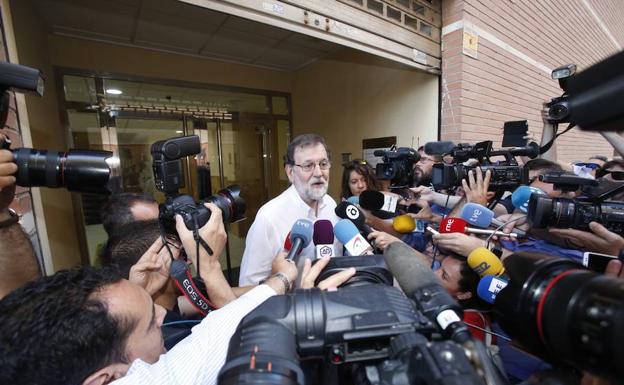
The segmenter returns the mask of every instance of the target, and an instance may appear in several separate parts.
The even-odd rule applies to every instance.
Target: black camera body
[[[343,288],[332,292],[316,289],[296,290],[293,294],[271,297],[244,318],[230,342],[227,359],[218,377],[218,384],[332,384],[341,383],[362,384],[367,383],[408,384],[474,384],[481,383],[463,348],[455,342],[438,338],[435,326],[399,289],[384,285],[373,284]]]
[[[376,165],[376,175],[379,179],[390,180],[392,188],[412,187],[414,176],[413,166],[420,160],[420,156],[417,151],[412,148],[406,147],[399,147],[397,148],[393,146],[390,150],[378,150],[374,151],[374,155],[378,157],[382,157],[383,162]]]
[[[552,183],[556,189],[564,191],[573,191],[582,190],[582,196],[576,199],[560,198],[552,198],[542,195],[532,194],[530,198],[527,216],[533,227],[538,228],[554,227],[561,228],[572,228],[590,232],[589,223],[593,221],[600,223],[610,231],[624,236],[624,202],[606,200],[610,197],[624,190],[624,184],[611,182],[606,180],[595,180],[583,178],[558,172],[551,172],[539,177],[543,182]]]
[[[152,166],[154,174],[156,188],[165,193],[166,201],[159,206],[159,219],[164,228],[166,233],[175,234],[175,215],[181,215],[188,230],[200,229],[206,224],[211,215],[210,210],[204,206],[203,202],[198,203],[189,195],[179,194],[179,188],[183,185],[184,177],[180,159],[187,156],[198,154],[201,150],[199,136],[194,135],[190,136],[177,137],[155,142],[151,148],[153,160]],[[205,202],[215,203],[222,211],[224,223],[232,223],[244,218],[245,202],[240,196],[240,186],[232,185],[207,198]]]

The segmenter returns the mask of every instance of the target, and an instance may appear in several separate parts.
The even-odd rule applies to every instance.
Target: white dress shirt
[[[316,215],[315,210],[305,203],[292,184],[287,190],[261,207],[247,234],[245,251],[242,258],[240,271],[239,284],[241,286],[257,284],[270,276],[272,261],[279,251],[283,250],[285,240],[295,222],[299,219],[307,218],[313,221],[320,219],[329,219],[334,226],[339,219],[334,212],[337,203],[326,193],[318,207],[318,215]],[[315,246],[311,240],[309,245],[301,251],[300,264],[304,262],[306,258],[315,258]],[[337,255],[342,255],[342,244],[335,239],[334,248]]]
[[[219,371],[225,362],[230,340],[242,318],[270,297],[276,294],[274,290],[266,285],[260,285],[222,308],[209,313],[200,323],[192,329],[192,334],[181,341],[170,351],[160,356],[159,360],[154,364],[148,364],[139,359],[134,360],[125,377],[111,383],[117,385],[139,384],[144,385],[174,384],[179,385],[201,384],[205,385],[216,384]]]

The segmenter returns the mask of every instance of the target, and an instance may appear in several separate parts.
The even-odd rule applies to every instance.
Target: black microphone
[[[345,201],[338,204],[335,210],[336,215],[341,218],[350,220],[357,227],[359,231],[363,233],[366,238],[369,234],[374,231],[370,226],[365,223],[365,216],[358,207],[350,203]]]
[[[443,335],[451,338],[457,342],[462,343],[470,339],[470,333],[466,325],[462,322],[463,310],[460,306],[442,286],[430,267],[421,260],[419,255],[409,246],[403,242],[397,241],[388,245],[383,253],[386,264],[404,292],[413,298],[421,311],[438,326]]]

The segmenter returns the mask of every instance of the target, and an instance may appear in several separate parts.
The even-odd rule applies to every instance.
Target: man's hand
[[[475,203],[487,206],[489,200],[494,194],[488,191],[491,177],[491,170],[486,171],[484,179],[481,168],[477,166],[477,168],[468,172],[468,181],[462,178],[462,185],[466,198],[467,202]]]
[[[624,272],[623,265],[622,261],[618,260],[619,259],[615,259],[611,261],[610,260],[605,270],[604,275],[610,276],[622,279],[624,279]]]
[[[275,257],[272,263],[272,275],[278,273],[282,273],[286,275],[290,282],[295,282],[298,275],[298,271],[297,267],[294,262],[285,258],[287,253],[282,251]]]
[[[328,264],[331,258],[329,257],[323,257],[312,266],[312,261],[306,258],[302,274],[301,287],[302,288],[306,289],[314,287],[314,283],[322,271]],[[332,275],[319,283],[317,287],[322,290],[335,289],[353,276],[356,272],[355,268],[352,267]]]
[[[433,234],[433,243],[439,248],[443,250],[453,252],[466,257],[475,249],[479,247],[486,247],[486,242],[476,237],[460,233],[446,233],[442,234]]]
[[[400,241],[400,239],[389,234],[385,232],[378,231],[374,231],[369,234],[368,239],[375,241],[375,247],[379,248],[380,250],[385,251],[385,248],[391,243],[396,241]]]
[[[429,203],[433,203],[435,200],[435,195],[436,193],[426,186],[419,186],[411,188],[410,189],[414,195],[415,198],[414,200],[410,200],[409,203],[414,203],[415,199],[419,199],[421,199]]]
[[[618,255],[621,250],[624,249],[624,238],[608,230],[603,226],[596,222],[589,222],[590,232],[572,229],[563,229],[549,228],[548,231],[565,239],[572,244],[581,249],[598,253],[613,255]]]
[[[187,229],[181,216],[176,215],[176,229],[186,253],[194,264],[199,267],[200,273],[205,269],[209,269],[218,268],[220,271],[219,257],[223,250],[227,239],[227,234],[223,223],[221,210],[215,204],[209,203],[203,203],[211,212],[211,217],[203,227],[198,230],[201,237],[212,250],[214,254],[210,255],[200,244],[199,249],[199,262],[196,253],[196,242],[193,235],[193,232]]]
[[[17,171],[17,165],[15,164],[12,152],[8,150],[0,150],[0,210],[4,210],[8,208],[14,197],[16,179],[14,175]],[[0,135],[0,139],[4,138]]]
[[[144,288],[151,296],[163,288],[167,281],[169,276],[169,272],[171,264],[171,259],[168,251],[162,241],[160,236],[141,257],[136,264],[131,267],[128,280]],[[173,248],[172,252],[175,259],[179,256],[179,249]]]
[[[441,217],[433,213],[432,209],[427,201],[419,199],[412,202],[415,203],[422,209],[416,214],[410,213],[405,214],[416,220],[420,219],[429,222],[441,222]]]

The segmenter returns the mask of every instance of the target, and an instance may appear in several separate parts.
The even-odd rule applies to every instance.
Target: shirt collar
[[[287,192],[298,207],[306,209],[308,213],[315,217],[314,209],[307,204],[301,197],[293,184],[287,189]],[[321,200],[318,205],[318,214],[327,206],[327,199],[328,197],[326,193]]]

